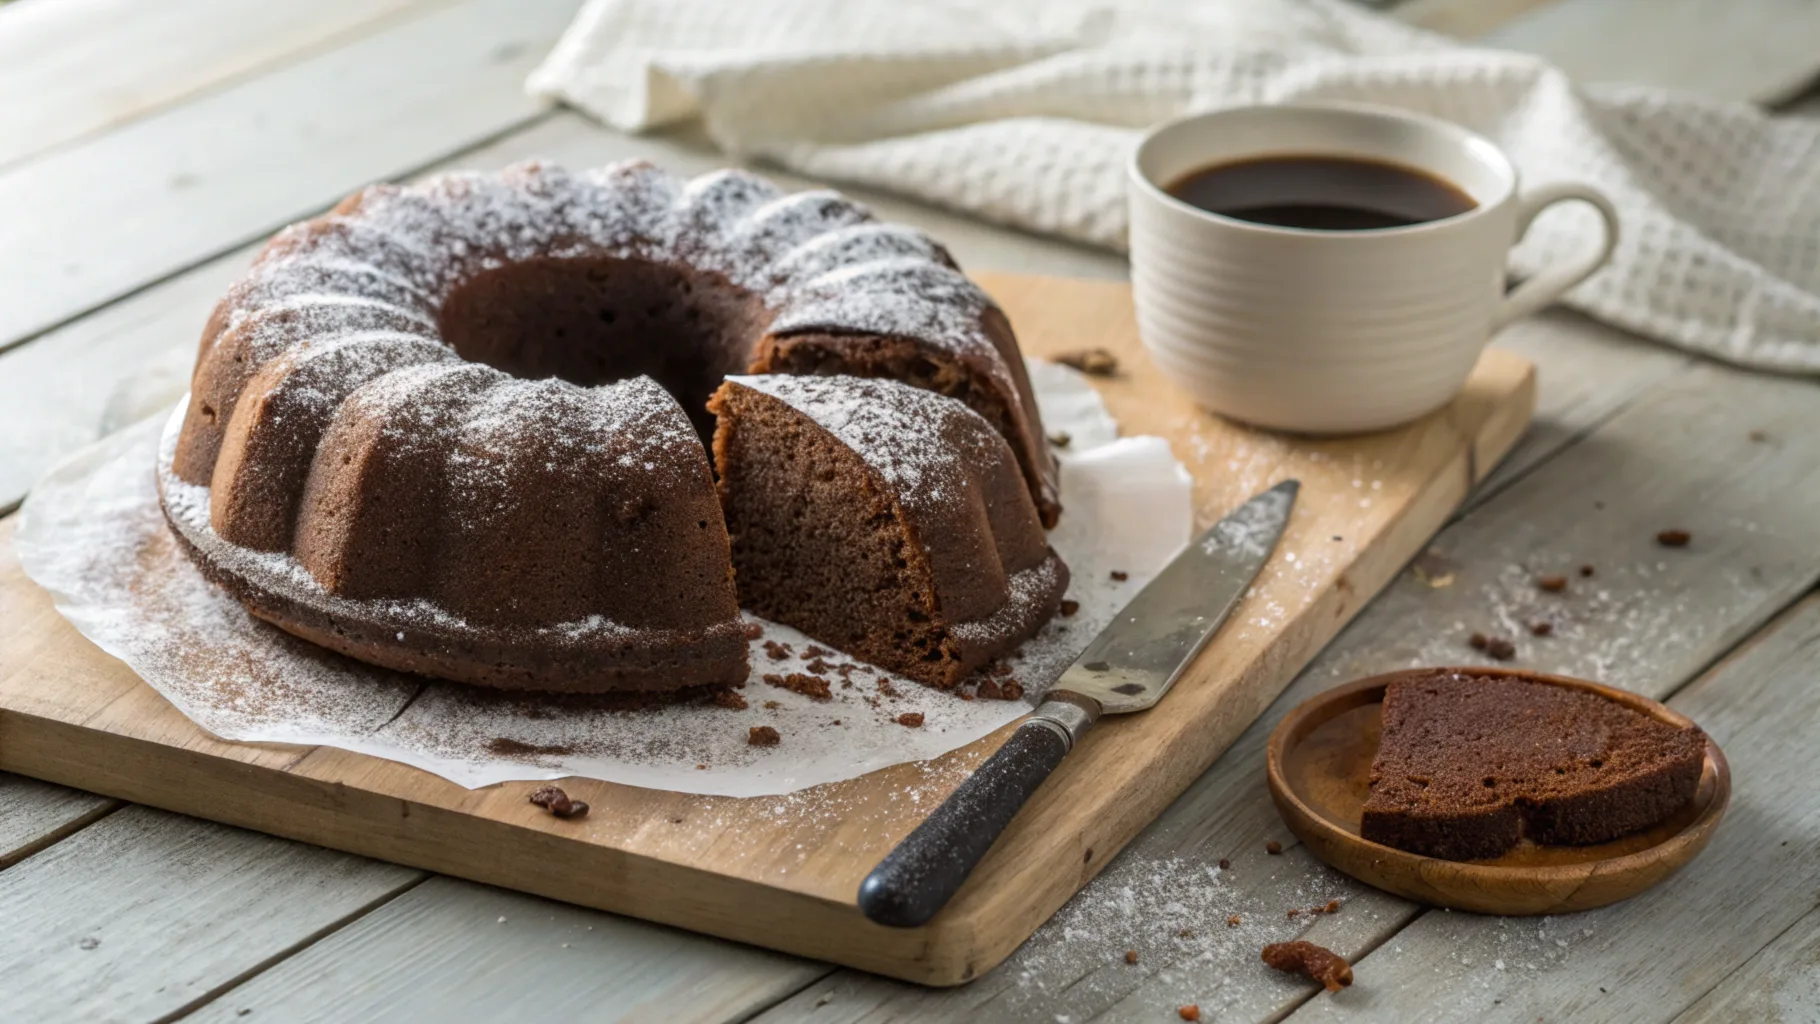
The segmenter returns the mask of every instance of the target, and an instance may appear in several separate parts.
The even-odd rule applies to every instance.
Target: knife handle
[[[1031,795],[1054,770],[1098,715],[1071,701],[1048,699],[1014,734],[872,870],[859,887],[858,906],[873,922],[893,927],[917,927],[927,922],[948,902]]]

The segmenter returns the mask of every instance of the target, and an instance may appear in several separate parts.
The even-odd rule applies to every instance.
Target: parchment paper
[[[1012,660],[1012,674],[1026,689],[1025,701],[967,700],[859,664],[837,652],[816,655],[814,642],[786,627],[754,619],[765,631],[753,644],[744,711],[699,704],[638,711],[611,710],[585,699],[507,696],[379,669],[327,652],[257,620],[203,579],[177,546],[158,506],[154,458],[168,457],[182,409],[144,421],[71,457],[39,483],[26,504],[15,542],[26,573],[53,594],[58,608],[85,636],[130,667],[200,727],[228,741],[330,745],[408,763],[466,786],[579,776],[660,789],[733,796],[779,795],[905,762],[926,760],[973,741],[1018,717],[1111,617],[1190,538],[1190,477],[1160,437],[1117,437],[1117,428],[1090,385],[1073,370],[1032,360],[1033,381],[1048,429],[1071,438],[1060,452],[1064,518],[1050,540],[1071,568],[1076,615],[1056,618]],[[834,700],[822,702],[762,682],[763,675],[802,672],[819,655],[828,666],[857,665],[843,673],[821,672],[834,683]],[[783,737],[773,748],[748,745],[748,727],[771,724]],[[896,723],[905,711],[926,716],[918,729]],[[766,641],[788,645],[791,653],[778,660],[767,653]]]

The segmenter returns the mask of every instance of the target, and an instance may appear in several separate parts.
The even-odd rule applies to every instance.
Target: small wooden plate
[[[1275,729],[1268,748],[1267,780],[1278,810],[1292,831],[1325,863],[1365,883],[1425,903],[1500,915],[1539,915],[1591,909],[1633,896],[1671,875],[1705,848],[1729,803],[1730,771],[1722,751],[1708,737],[1705,765],[1694,799],[1680,813],[1654,828],[1604,844],[1580,847],[1540,846],[1526,841],[1499,858],[1460,862],[1425,857],[1365,840],[1359,832],[1371,764],[1378,747],[1382,701],[1387,684],[1399,678],[1436,671],[1422,668],[1371,677],[1330,690],[1298,706]],[[1589,691],[1676,726],[1692,725],[1688,719],[1659,703],[1629,692],[1577,679],[1517,670],[1475,667],[1452,670],[1477,675],[1517,678]]]

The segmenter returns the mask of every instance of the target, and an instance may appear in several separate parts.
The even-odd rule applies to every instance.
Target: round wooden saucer
[[[1367,795],[1370,767],[1378,746],[1381,704],[1387,684],[1403,676],[1436,672],[1421,668],[1367,678],[1323,693],[1294,709],[1273,732],[1268,749],[1268,784],[1279,812],[1292,831],[1325,863],[1368,884],[1417,901],[1471,911],[1505,915],[1550,914],[1590,909],[1633,896],[1665,878],[1693,859],[1707,844],[1730,802],[1730,770],[1722,751],[1708,738],[1704,771],[1691,804],[1653,829],[1604,844],[1580,847],[1536,845],[1526,841],[1499,858],[1465,862],[1429,858],[1365,840],[1359,834],[1362,807]],[[1581,680],[1517,670],[1478,667],[1440,670],[1516,678],[1589,691],[1679,727],[1690,720],[1659,703],[1629,692]]]

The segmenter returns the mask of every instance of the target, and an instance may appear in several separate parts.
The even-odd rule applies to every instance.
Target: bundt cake
[[[262,617],[300,636],[381,665],[492,686],[572,691],[665,690],[738,681],[747,670],[727,537],[704,446],[714,426],[705,401],[728,373],[769,371],[899,378],[973,408],[1010,446],[1027,498],[1049,525],[1058,513],[1055,472],[1015,340],[1004,316],[926,235],[877,221],[861,206],[827,190],[786,194],[753,175],[728,170],[685,181],[637,161],[579,174],[531,163],[494,175],[451,173],[410,186],[375,185],[275,237],[216,307],[203,333],[187,411],[162,450],[160,481],[166,514],[204,572]]]
[[[836,376],[761,375],[728,378],[709,404],[718,419],[713,450],[737,578],[748,608],[855,656],[943,689],[1021,644],[1056,611],[1069,579],[1067,569],[1050,548],[1012,450],[986,419],[960,402],[897,381]]]

